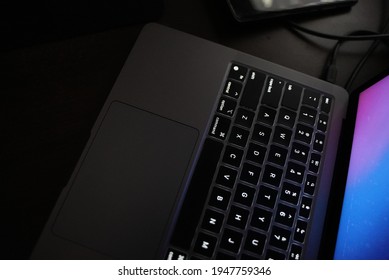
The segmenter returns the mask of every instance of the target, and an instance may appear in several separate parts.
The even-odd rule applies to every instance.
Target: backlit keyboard
[[[208,136],[205,142],[192,179],[166,255],[168,259],[299,259],[303,256],[305,243],[309,230],[315,198],[316,185],[319,179],[332,103],[332,98],[326,94],[312,90],[304,86],[237,63],[231,63],[226,81],[222,84],[222,89],[210,127]]]

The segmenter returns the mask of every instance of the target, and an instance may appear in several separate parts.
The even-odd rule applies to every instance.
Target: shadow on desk
[[[5,50],[17,47],[29,46],[37,43],[66,38],[88,33],[105,30],[110,28],[132,24],[153,21],[159,18],[163,10],[163,0],[149,0],[145,1],[127,0],[98,0],[94,1],[84,0],[41,0],[35,1],[21,0],[17,1],[13,0],[5,0],[0,2],[0,22],[2,38],[2,43],[0,46],[0,50]]]

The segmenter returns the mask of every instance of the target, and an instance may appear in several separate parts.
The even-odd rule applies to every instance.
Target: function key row
[[[332,100],[329,96],[324,96],[320,93],[310,89],[303,90],[303,87],[271,76],[268,76],[264,73],[254,70],[250,70],[246,67],[237,64],[233,64],[230,70],[227,82],[224,89],[224,94],[230,97],[237,99],[242,95],[242,99],[240,105],[255,111],[259,102],[263,90],[262,103],[274,108],[278,108],[281,97],[283,95],[281,103],[284,107],[297,111],[301,102],[305,106],[317,109],[319,109],[327,114],[330,112]],[[243,95],[242,92],[243,84],[246,80],[246,84],[244,90]]]

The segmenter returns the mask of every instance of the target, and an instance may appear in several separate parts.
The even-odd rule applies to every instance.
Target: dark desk
[[[0,92],[5,98],[2,103],[2,138],[6,140],[1,146],[1,195],[0,250],[1,258],[10,259],[28,258],[31,251],[61,190],[66,184],[88,138],[90,130],[142,26],[137,24],[51,41],[22,46],[0,53]],[[159,22],[282,65],[319,77],[328,53],[334,42],[322,39],[297,35],[286,28],[281,20],[262,22],[246,26],[240,26],[234,23],[223,0],[166,0],[164,10]],[[330,33],[344,34],[357,29],[377,30],[389,11],[385,0],[361,0],[350,12],[317,17],[297,18],[304,26]],[[370,43],[347,43],[342,47],[338,62],[339,69],[338,84],[343,85],[357,62]],[[366,65],[356,81],[356,86],[388,67],[389,55],[388,49],[380,46]]]

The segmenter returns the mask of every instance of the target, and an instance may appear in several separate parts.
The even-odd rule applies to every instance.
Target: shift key
[[[254,110],[257,108],[262,91],[266,77],[267,76],[263,73],[258,72],[253,70],[249,72],[249,76],[247,80],[240,103],[240,105],[248,108]]]

